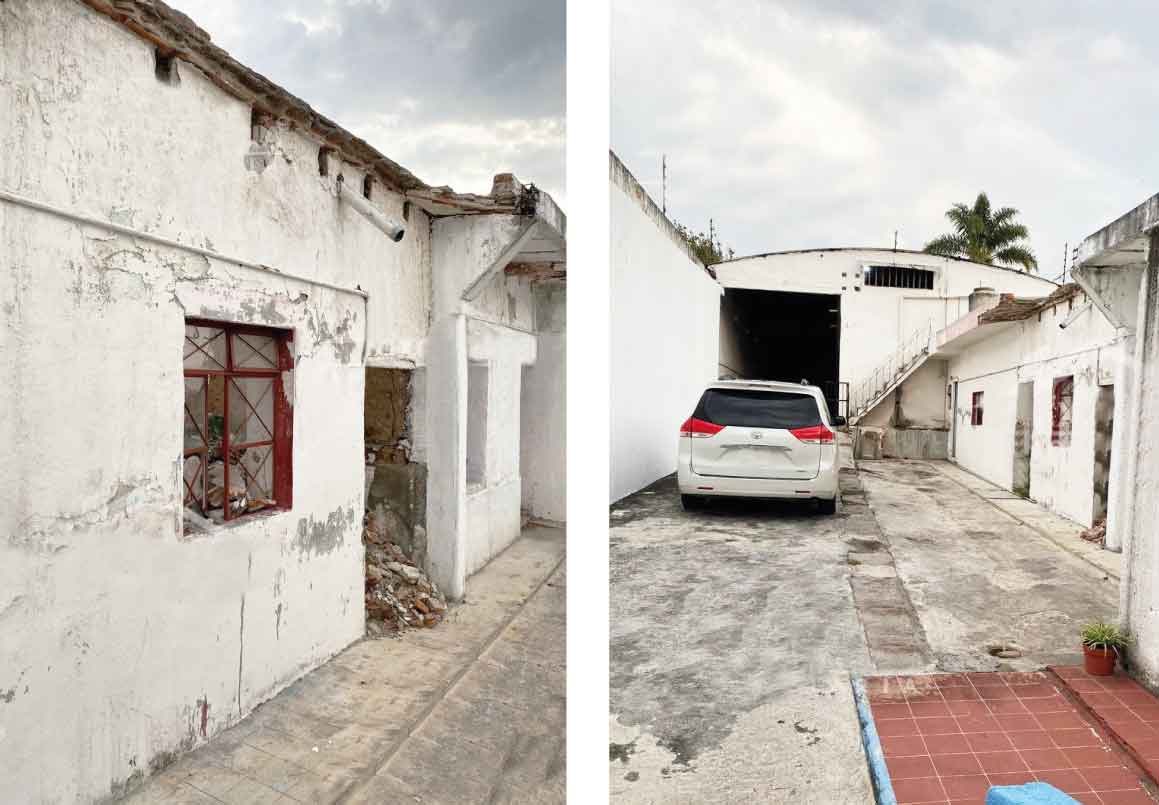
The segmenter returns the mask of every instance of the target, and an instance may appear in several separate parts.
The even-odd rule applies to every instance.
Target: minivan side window
[[[777,391],[715,388],[706,390],[702,396],[693,417],[719,425],[776,429],[793,429],[823,424],[817,400],[811,395]]]

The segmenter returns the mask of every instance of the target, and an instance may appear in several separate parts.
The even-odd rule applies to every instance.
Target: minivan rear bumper
[[[821,462],[818,475],[809,480],[744,478],[700,475],[692,471],[689,461],[682,460],[678,466],[678,487],[681,494],[711,496],[727,496],[784,499],[821,499],[830,500],[836,498],[838,491],[838,478],[835,446],[822,451]]]

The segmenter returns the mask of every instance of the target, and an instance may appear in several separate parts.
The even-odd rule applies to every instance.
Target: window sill
[[[226,522],[207,520],[205,525],[191,521],[183,515],[182,520],[182,532],[180,536],[181,540],[192,540],[212,537],[220,533],[233,530],[246,525],[271,519],[283,514],[291,513],[291,509],[273,507],[244,515]]]

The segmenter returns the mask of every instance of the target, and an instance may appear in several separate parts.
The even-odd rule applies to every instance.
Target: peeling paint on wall
[[[294,547],[303,555],[329,554],[343,545],[348,535],[354,533],[361,523],[361,514],[352,506],[330,512],[325,522],[319,522],[312,517],[299,520],[297,535],[294,541]]]

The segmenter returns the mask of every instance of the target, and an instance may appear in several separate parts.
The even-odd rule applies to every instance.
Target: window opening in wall
[[[163,83],[176,86],[179,82],[179,78],[177,68],[177,61],[175,53],[156,48],[154,52],[155,58],[155,77]]]
[[[333,149],[326,147],[320,147],[318,153],[318,170],[320,176],[325,177],[329,175],[329,164]]]
[[[362,194],[367,200],[371,199],[373,183],[373,178],[369,175],[363,177],[362,188]]]
[[[230,521],[262,510],[290,508],[292,492],[292,411],[285,388],[293,370],[291,331],[187,318],[184,342],[184,506],[189,513],[216,522]]]
[[[1052,404],[1052,420],[1051,441],[1054,446],[1069,446],[1071,440],[1074,376],[1056,377],[1053,383]]]
[[[274,116],[262,111],[255,107],[251,107],[251,141],[261,144],[266,142],[268,131],[273,128],[274,122]]]
[[[889,287],[932,290],[934,286],[934,272],[930,270],[893,266],[868,266],[864,273],[864,286]]]
[[[478,487],[486,484],[486,435],[488,412],[488,402],[489,368],[487,364],[471,362],[468,368],[468,400],[466,470],[468,487]]]
[[[971,418],[971,422],[972,426],[981,426],[983,423],[983,400],[984,392],[980,391],[972,393]]]

